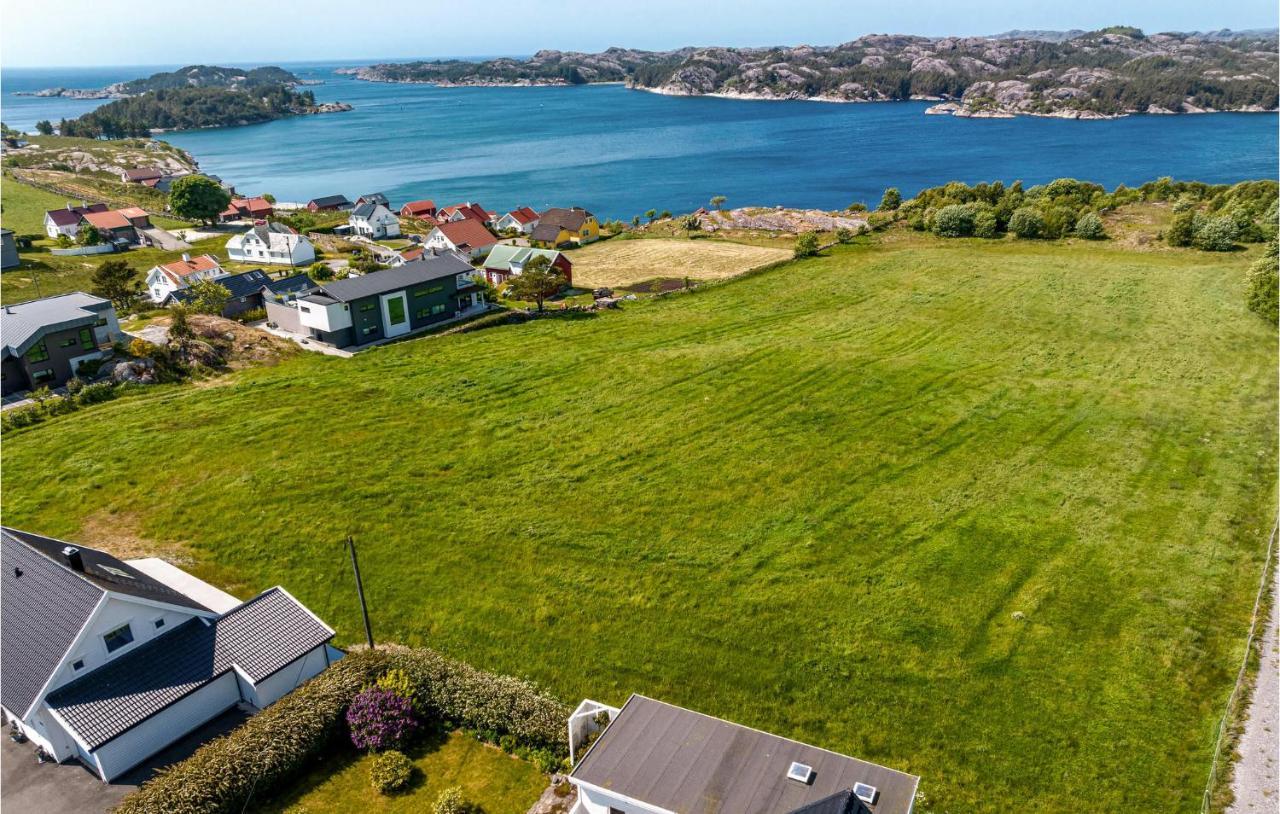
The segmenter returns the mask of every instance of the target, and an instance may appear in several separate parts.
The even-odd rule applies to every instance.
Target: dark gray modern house
[[[80,363],[101,358],[105,347],[122,336],[113,306],[107,300],[81,292],[67,294],[4,306],[0,315],[0,388],[4,396],[42,386],[53,388],[62,385],[77,374]]]
[[[911,814],[920,777],[635,694],[619,710],[590,700],[582,702],[569,720],[572,770],[567,779],[578,789],[578,801],[570,814],[657,814],[661,812],[698,812],[708,814]],[[581,747],[593,732],[598,736],[583,754]],[[601,718],[608,719],[601,732]]]
[[[485,303],[475,277],[480,272],[454,253],[427,254],[421,259],[397,267],[323,284],[314,292],[298,299],[296,303],[298,330],[310,338],[337,347],[362,346],[379,340],[407,334],[485,308]],[[270,304],[267,315],[282,326],[286,320],[274,318]]]

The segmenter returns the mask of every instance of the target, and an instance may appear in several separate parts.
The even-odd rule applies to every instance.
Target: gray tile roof
[[[0,653],[0,704],[18,716],[25,714],[72,644],[105,592],[89,582],[69,575],[66,569],[21,542],[7,530],[0,530]]]
[[[338,195],[333,195],[316,198],[307,203],[318,206],[336,206],[351,205],[345,195]]]
[[[298,274],[283,278],[270,280],[263,286],[273,294],[295,294],[313,290],[317,287],[315,282],[305,274]]]
[[[91,748],[95,749],[237,666],[256,684],[331,639],[334,633],[285,591],[274,587],[210,622],[194,618],[50,694],[46,700]]]
[[[357,205],[352,211],[352,216],[362,218],[367,218],[374,214],[379,205],[375,202],[368,202]]]
[[[450,252],[437,255],[426,255],[420,260],[410,262],[400,266],[328,283],[321,286],[319,293],[339,302],[349,302],[366,297],[386,293],[447,276],[477,271],[473,266]]]
[[[110,301],[81,292],[66,294],[4,306],[0,315],[0,341],[6,354],[17,356],[24,354],[46,334],[52,331],[83,325],[92,325],[98,318],[100,313],[110,309]]]
[[[835,802],[829,799],[861,782],[877,787],[879,795],[869,810],[875,814],[906,814],[912,807],[917,777],[634,694],[569,776],[576,779],[673,812],[699,812],[703,814],[787,814],[814,804]],[[786,777],[791,762],[805,763],[815,771],[813,779],[808,785]]]

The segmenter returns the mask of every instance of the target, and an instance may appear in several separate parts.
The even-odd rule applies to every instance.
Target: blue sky
[[[399,58],[530,53],[541,48],[596,51],[612,45],[657,49],[691,45],[835,44],[868,33],[984,35],[1014,28],[1091,29],[1114,24],[1138,25],[1148,31],[1276,27],[1276,0],[1167,0],[1136,2],[1117,0],[1005,0],[901,0],[857,3],[852,0],[645,0],[641,2],[581,2],[577,0],[527,0],[509,3],[420,0],[409,2],[326,0],[192,3],[175,0],[157,4],[124,0],[0,0],[0,66],[137,65]]]

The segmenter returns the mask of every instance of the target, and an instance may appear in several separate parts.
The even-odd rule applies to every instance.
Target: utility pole
[[[357,588],[368,645],[371,650],[375,648],[370,622],[359,569],[355,544],[353,538],[349,536],[346,541],[349,551]]]

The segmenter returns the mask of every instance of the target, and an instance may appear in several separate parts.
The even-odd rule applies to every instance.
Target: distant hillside
[[[126,98],[156,90],[193,87],[202,88],[219,88],[237,90],[259,87],[284,85],[293,86],[301,83],[300,79],[291,72],[275,66],[268,66],[249,69],[228,68],[216,66],[192,65],[170,72],[160,72],[147,77],[113,84],[101,89],[83,89],[51,88],[24,95],[47,97],[56,96],[87,99]]]
[[[310,90],[299,92],[282,85],[253,86],[252,92],[215,87],[177,87],[149,91],[141,95],[118,99],[74,120],[63,120],[58,127],[60,135],[93,138],[113,138],[146,136],[156,130],[183,130],[259,123],[294,115],[351,109],[349,105],[338,103],[318,105]]]
[[[447,85],[559,85],[623,81],[633,88],[674,95],[710,95],[773,100],[880,101],[923,98],[949,102],[931,111],[967,116],[1039,115],[1072,118],[1099,118],[1140,112],[1172,113],[1220,110],[1273,110],[1277,108],[1277,40],[1275,32],[1212,32],[1208,34],[1145,34],[1137,28],[1118,26],[1093,32],[1009,32],[991,37],[936,38],[902,35],[869,35],[840,45],[757,48],[704,47],[655,52],[615,48],[596,54],[542,50],[526,61],[507,58],[483,62],[447,61],[380,64],[345,71],[367,81],[424,82]]]

